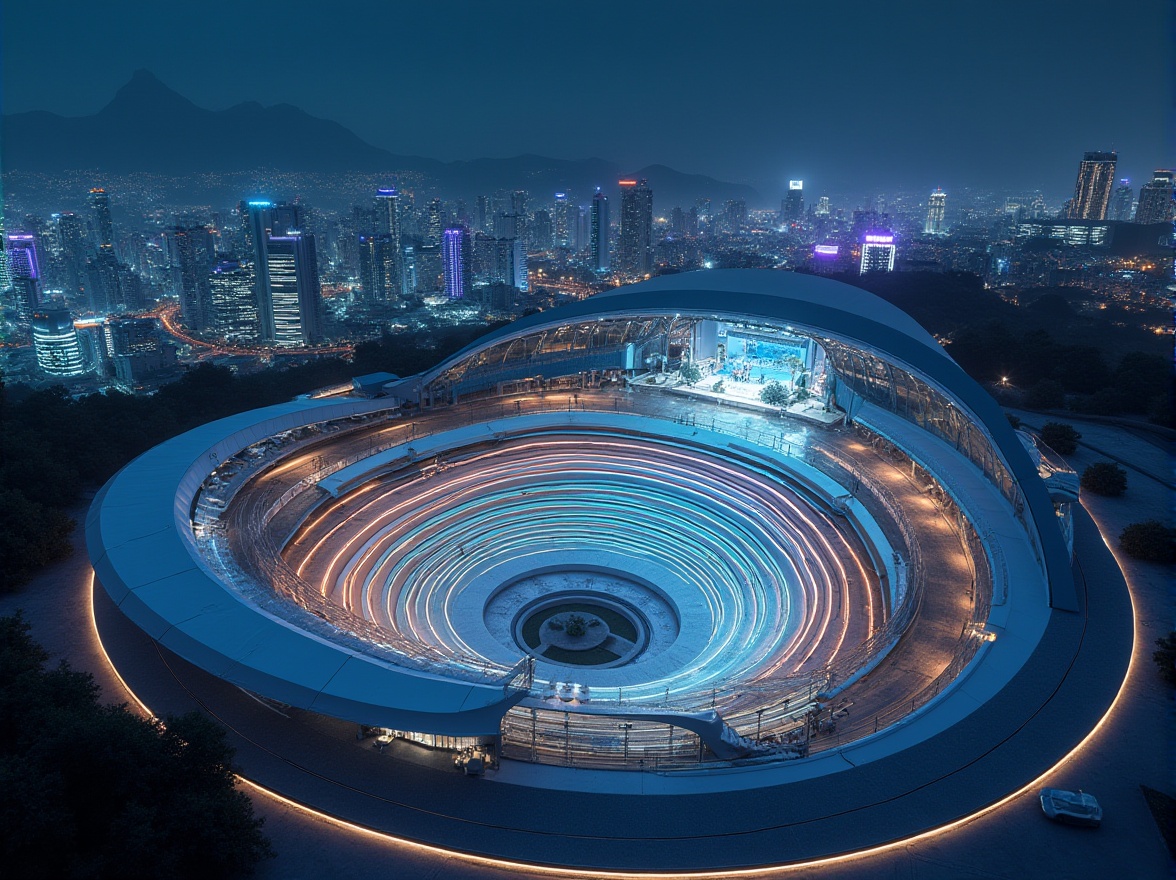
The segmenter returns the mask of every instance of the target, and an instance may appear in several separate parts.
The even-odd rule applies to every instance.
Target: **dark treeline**
[[[202,878],[247,876],[261,859],[273,854],[247,796],[236,788],[231,765],[233,754],[219,725],[198,712],[167,720],[166,725],[137,716],[122,706],[104,706],[98,700],[98,687],[91,675],[71,670],[66,663],[48,669],[48,654],[30,638],[28,624],[18,617],[0,617],[0,829],[0,860],[6,876],[24,878]]]
[[[1070,288],[1044,288],[1024,292],[1017,306],[984,289],[980,277],[966,273],[885,273],[845,279],[876,294],[907,312],[932,334],[947,340],[946,350],[972,378],[996,391],[1001,398],[1035,409],[1071,409],[1078,413],[1142,418],[1173,427],[1173,373],[1171,365],[1171,337],[1159,337],[1141,327],[1116,326],[1111,317],[1080,314],[1070,303],[1090,297],[1088,291]],[[1126,314],[1138,324],[1139,312]],[[1124,314],[1116,309],[1109,314],[1119,319]],[[1156,322],[1168,319],[1157,310]]]
[[[434,335],[420,334],[391,337],[358,346],[352,364],[336,359],[238,377],[226,368],[202,364],[151,396],[134,396],[115,392],[72,399],[61,385],[34,392],[22,387],[0,388],[0,555],[0,590],[11,591],[27,581],[41,567],[70,553],[73,522],[65,512],[76,506],[83,492],[95,489],[136,456],[167,439],[202,424],[243,411],[286,401],[299,394],[371,372],[388,371],[407,377],[433,365],[487,331],[485,327],[452,330]]]

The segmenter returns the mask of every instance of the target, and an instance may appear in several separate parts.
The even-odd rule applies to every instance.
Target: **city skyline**
[[[837,192],[861,185],[894,189],[999,185],[1062,193],[1073,183],[1068,158],[1087,150],[1117,150],[1120,175],[1142,182],[1172,154],[1160,107],[1168,105],[1161,76],[1135,78],[1127,88],[1115,70],[1159,69],[1167,60],[1163,8],[1151,2],[1100,12],[1100,26],[1090,28],[1087,4],[1051,4],[975,18],[963,11],[886,9],[859,4],[839,17],[836,44],[820,11],[766,9],[718,18],[704,5],[615,10],[606,4],[584,20],[569,11],[523,8],[515,19],[478,7],[465,8],[456,24],[424,9],[369,10],[362,21],[340,16],[334,40],[359,49],[389,33],[449,35],[444,61],[420,55],[433,41],[401,39],[390,63],[374,71],[371,52],[350,52],[346,67],[315,62],[303,77],[269,77],[271,54],[314,39],[302,15],[267,23],[267,41],[255,40],[258,11],[246,9],[181,28],[166,16],[104,15],[73,3],[50,30],[25,20],[38,10],[10,6],[4,10],[5,40],[5,112],[41,110],[71,116],[96,112],[135,69],[146,67],[202,108],[221,109],[252,100],[268,106],[286,103],[345,126],[373,145],[402,154],[450,160],[537,153],[565,159],[603,157],[635,170],[653,162],[755,186],[768,205],[786,191],[788,179],[804,179],[815,189]],[[611,42],[627,63],[602,67],[594,79],[574,61],[579,50]],[[1038,84],[1027,72],[1064,63],[1071,69],[1064,91]],[[952,44],[950,57],[930,76],[920,46]],[[230,58],[250,52],[250,65],[208,65],[205,52],[213,42]],[[494,37],[508,27],[518,30],[508,53]],[[1132,35],[1130,41],[1104,41],[1108,30]],[[1100,63],[1075,65],[1072,58],[1093,56]],[[116,59],[105,50],[114,41],[121,47]],[[779,54],[779,37],[787,36],[788,53]],[[967,41],[952,39],[966,27]]]

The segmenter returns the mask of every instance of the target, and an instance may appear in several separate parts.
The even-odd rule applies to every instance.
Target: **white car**
[[[1093,795],[1080,791],[1072,791],[1046,788],[1041,790],[1039,797],[1042,809],[1047,817],[1058,822],[1093,827],[1098,827],[1102,819],[1102,810],[1097,800]]]

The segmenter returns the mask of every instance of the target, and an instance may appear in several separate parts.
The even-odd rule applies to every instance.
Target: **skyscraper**
[[[247,203],[248,219],[246,239],[252,250],[255,300],[258,314],[258,327],[260,339],[272,339],[274,323],[268,266],[268,238],[272,227],[271,212],[274,204],[265,200],[252,200]]]
[[[748,209],[745,201],[740,199],[726,201],[724,213],[724,220],[727,231],[733,233],[741,232],[746,228],[748,221]]]
[[[598,189],[593,198],[590,213],[590,265],[592,270],[599,273],[609,272],[610,266],[609,243],[609,211],[608,198]]]
[[[1114,178],[1117,156],[1115,152],[1090,151],[1085,153],[1079,169],[1074,192],[1067,215],[1068,219],[1097,220],[1105,220]]]
[[[178,225],[166,232],[173,282],[173,290],[179,297],[183,324],[198,335],[211,331],[214,327],[215,320],[210,282],[210,275],[215,257],[214,237],[208,227],[201,225]]]
[[[530,240],[532,249],[536,251],[543,251],[550,250],[553,245],[553,227],[551,217],[548,211],[540,209],[534,213],[530,231]]]
[[[56,377],[72,377],[84,374],[85,370],[77,335],[72,318],[68,310],[63,308],[36,309],[31,316],[33,345],[38,366],[46,374]]]
[[[444,229],[442,239],[442,254],[445,294],[452,300],[463,299],[469,295],[472,289],[472,274],[470,262],[470,237],[466,227],[458,226]]]
[[[89,200],[94,215],[95,231],[99,250],[113,250],[113,241],[114,237],[112,220],[107,193],[101,188],[90,189]]]
[[[259,335],[257,306],[255,294],[253,271],[234,260],[220,260],[213,267],[209,282],[215,333],[231,341],[253,342]]]
[[[477,269],[480,279],[491,284],[506,285],[525,292],[529,289],[527,255],[523,242],[519,239],[509,239],[478,236],[473,248]],[[467,263],[467,273],[471,270]]]
[[[86,282],[86,237],[82,220],[76,213],[64,212],[56,216],[55,230],[59,249],[64,287],[70,294],[79,293],[84,289]]]
[[[1152,181],[1140,187],[1139,201],[1135,216],[1135,222],[1140,224],[1167,222],[1174,218],[1174,179],[1176,171],[1159,169],[1154,172]]]
[[[830,202],[828,196],[821,196],[818,200],[814,213],[818,217],[829,217],[831,213]]]
[[[554,246],[559,247],[570,247],[574,236],[571,220],[570,204],[567,194],[563,192],[557,192],[554,199],[553,228]]]
[[[490,225],[492,214],[492,210],[490,204],[490,199],[484,195],[480,195],[476,197],[475,206],[475,225],[478,232],[488,233],[490,230]]]
[[[1122,222],[1131,221],[1132,208],[1134,197],[1133,191],[1127,178],[1121,178],[1119,187],[1116,187],[1111,198],[1108,216],[1111,220]]]
[[[877,271],[893,271],[895,263],[896,253],[894,234],[886,230],[872,230],[863,236],[861,251],[860,274]]]
[[[803,197],[803,180],[790,180],[788,192],[781,204],[781,217],[784,223],[796,222],[803,219],[804,204]]]
[[[946,194],[939,187],[929,197],[927,216],[924,225],[924,233],[931,235],[942,235],[945,231],[945,225],[944,221]]]
[[[442,219],[442,206],[440,198],[434,198],[429,201],[427,208],[427,244],[434,245],[440,245],[441,241],[443,224]]]
[[[5,253],[9,274],[9,281],[14,293],[18,318],[22,321],[29,321],[40,303],[41,271],[37,252],[35,235],[29,233],[14,231],[6,234],[6,246]]]
[[[375,198],[375,232],[378,238],[384,238],[383,245],[380,249],[379,269],[383,275],[382,284],[382,299],[393,301],[405,295],[403,261],[401,243],[401,229],[399,213],[399,196],[395,187],[379,188]]]
[[[652,274],[653,260],[652,223],[653,219],[653,194],[645,179],[623,179],[618,182],[621,187],[621,226],[618,250],[618,270],[632,277],[644,277]]]
[[[5,234],[8,265],[11,278],[20,276],[34,278],[41,278],[40,267],[36,244],[36,237],[32,234],[19,231],[13,231]]]
[[[269,235],[267,244],[271,326],[262,328],[262,338],[282,346],[299,346],[316,344],[322,340],[322,305],[314,235],[291,229],[284,235]]]

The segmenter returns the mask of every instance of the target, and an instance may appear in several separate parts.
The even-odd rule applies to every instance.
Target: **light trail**
[[[460,657],[477,657],[494,666],[467,636],[453,614],[466,584],[542,547],[551,552],[600,548],[662,571],[689,589],[674,601],[704,603],[712,635],[676,674],[623,685],[629,702],[698,699],[719,689],[734,690],[738,682],[766,682],[833,663],[852,631],[855,646],[873,631],[878,605],[873,573],[863,561],[863,548],[826,515],[818,514],[778,480],[714,450],[685,449],[653,439],[592,434],[557,435],[527,438],[455,455],[442,472],[383,485],[378,481],[317,509],[288,552],[295,570],[331,602],[405,638]],[[751,707],[725,700],[722,708],[752,725]],[[842,611],[853,605],[865,608],[863,619]],[[519,657],[497,663],[503,675]],[[540,681],[568,673],[547,669]],[[850,601],[851,581],[858,598]]]

